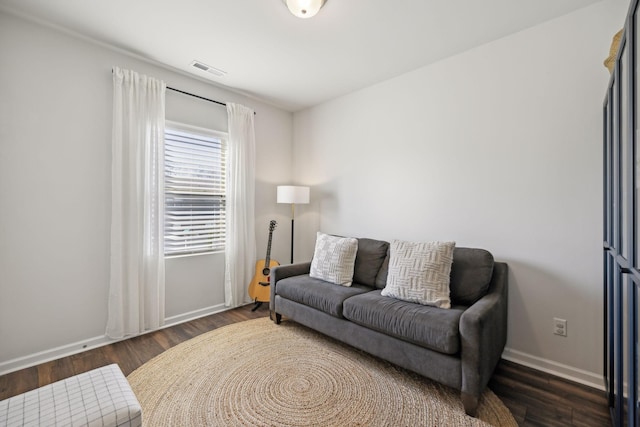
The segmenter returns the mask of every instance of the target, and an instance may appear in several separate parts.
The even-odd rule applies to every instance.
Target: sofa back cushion
[[[390,252],[388,251],[386,256],[376,277],[375,287],[379,289],[384,289],[386,285],[388,274],[389,264]]]
[[[470,306],[487,293],[489,288],[492,277],[494,265],[494,259],[491,253],[483,249],[456,247],[454,250],[450,281],[450,296],[452,304]]]
[[[363,238],[358,238],[358,247],[355,261],[353,281],[357,283],[372,287],[376,287],[376,279],[389,250],[389,243],[385,241]]]
[[[474,248],[456,247],[453,254],[453,262],[451,267],[450,290],[451,304],[468,306],[473,304],[488,292],[493,273],[494,259],[491,253],[483,249]],[[386,241],[364,238],[358,238],[358,249],[354,269],[354,282],[384,290],[388,275],[389,251],[390,244]]]
[[[474,303],[488,292],[493,273],[494,261],[492,254],[486,250],[474,248],[455,247],[454,251],[450,282],[450,297],[452,305],[463,305],[468,306]],[[375,281],[376,288],[383,289],[386,285],[388,271],[389,255],[387,254],[381,266]]]

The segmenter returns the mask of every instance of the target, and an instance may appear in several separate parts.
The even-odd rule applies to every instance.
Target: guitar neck
[[[272,241],[272,237],[273,231],[270,231],[269,234],[268,242],[265,260],[265,265],[268,266],[270,265],[270,256]]]

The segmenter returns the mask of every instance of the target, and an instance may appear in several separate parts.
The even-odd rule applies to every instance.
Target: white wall
[[[77,37],[0,13],[0,373],[62,353],[75,351],[103,340],[107,316],[109,263],[111,122],[112,96],[111,68],[115,65],[160,78],[170,86],[218,100],[242,103],[256,111],[257,170],[256,221],[259,254],[266,248],[267,228],[270,218],[288,219],[288,209],[275,203],[275,186],[291,179],[292,114],[243,96]],[[172,321],[220,308],[223,303],[223,255],[210,255],[167,260],[166,314]],[[223,107],[168,91],[166,98],[168,119],[226,131],[226,111]],[[274,239],[274,259],[288,259],[288,235]]]
[[[472,50],[294,115],[294,179],[312,186],[312,204],[299,209],[299,258],[311,258],[316,230],[347,235],[386,239],[429,240],[455,240],[458,245],[490,249],[496,259],[510,264],[509,330],[506,357],[601,387],[602,344],[601,131],[602,104],[609,76],[602,63],[608,52],[612,36],[623,25],[628,2],[606,1]],[[552,317],[568,319],[568,338],[552,335]]]

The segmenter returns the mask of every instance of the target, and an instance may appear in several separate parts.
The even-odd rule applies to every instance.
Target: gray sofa
[[[371,239],[358,239],[353,285],[349,287],[335,285],[309,276],[311,262],[282,266],[272,269],[270,306],[275,322],[279,325],[283,316],[394,364],[461,391],[461,399],[467,414],[474,416],[480,396],[486,387],[503,351],[507,334],[507,299],[508,269],[506,263],[496,262],[487,250],[455,247],[450,277],[451,309],[443,309],[399,300],[380,295],[385,285],[388,271],[389,243]]]

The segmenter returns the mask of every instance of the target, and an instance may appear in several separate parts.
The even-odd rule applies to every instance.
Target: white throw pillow
[[[314,253],[310,269],[310,277],[320,279],[335,284],[346,286],[351,286],[353,279],[355,259],[358,245],[357,239],[353,238],[339,237],[318,232],[316,242]]]
[[[443,308],[451,308],[450,299],[449,282],[455,242],[434,242],[418,243],[395,240],[391,243],[387,283],[381,294],[398,299]]]

